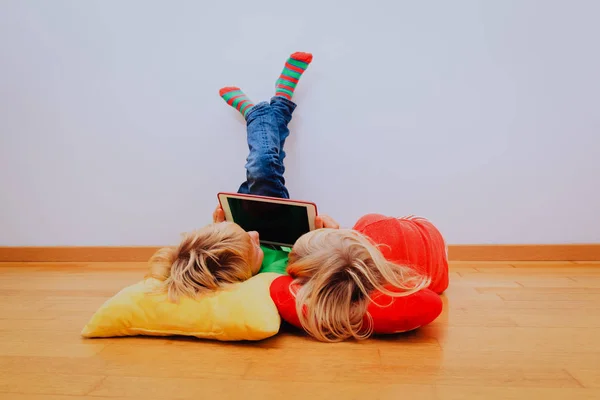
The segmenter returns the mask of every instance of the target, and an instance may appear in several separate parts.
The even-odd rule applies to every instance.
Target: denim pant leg
[[[290,132],[288,126],[292,118],[292,114],[296,107],[295,103],[281,96],[274,96],[271,100],[270,104],[278,121],[280,144],[280,161],[282,164],[286,155],[284,148],[286,138],[289,136]]]
[[[289,198],[289,193],[285,186],[283,161],[281,154],[280,124],[273,109],[269,103],[261,102],[253,107],[246,117],[247,125],[247,136],[249,151],[246,166],[246,182],[242,183],[238,191],[239,193],[284,198]]]

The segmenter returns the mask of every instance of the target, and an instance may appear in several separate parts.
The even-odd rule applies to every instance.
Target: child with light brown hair
[[[275,270],[283,273],[287,259],[288,251],[260,245],[258,232],[245,232],[239,225],[224,221],[224,211],[218,207],[213,214],[214,223],[196,231],[185,234],[179,246],[160,249],[151,259],[149,276],[162,280],[171,300],[176,300],[183,295],[193,297],[207,292],[221,289],[232,283],[245,281],[260,271]],[[249,151],[246,166],[246,179],[239,188],[239,193],[285,198],[290,198],[284,179],[284,143],[289,134],[288,126],[296,105],[291,100],[300,78],[312,60],[312,54],[296,52],[289,57],[277,82],[275,95],[269,102],[253,103],[238,87],[225,87],[220,90],[220,96],[231,106],[238,110],[246,120]],[[330,217],[324,215],[316,217],[315,228],[336,228],[340,226]]]
[[[428,279],[407,268],[388,262],[372,242],[356,231],[339,228],[338,223],[328,216],[318,216],[315,222],[316,230],[302,236],[291,249],[262,246],[257,232],[246,232],[236,224],[225,221],[223,210],[218,206],[213,214],[213,224],[186,235],[178,247],[160,249],[151,260],[150,275],[163,281],[171,299],[175,300],[181,296],[195,296],[220,289],[230,284],[243,281],[260,272],[277,272],[290,275],[301,288],[296,295],[296,302],[302,326],[311,335],[321,341],[335,341],[351,338],[361,339],[370,336],[371,330],[365,321],[366,309],[374,289],[392,296],[406,296],[427,286]],[[246,181],[239,187],[239,193],[285,198],[290,198],[284,179],[284,143],[290,132],[288,126],[296,105],[291,100],[299,80],[312,60],[310,53],[294,53],[289,58],[276,84],[276,95],[268,102],[254,103],[237,87],[221,88],[220,95],[225,101],[240,112],[246,120],[249,151],[246,166]]]

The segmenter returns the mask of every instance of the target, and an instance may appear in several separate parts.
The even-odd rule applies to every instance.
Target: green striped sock
[[[285,98],[291,100],[299,80],[306,69],[312,60],[313,56],[309,53],[296,52],[289,57],[279,78],[276,83],[276,96],[280,96]]]
[[[240,88],[236,87],[223,87],[219,92],[220,96],[231,106],[238,110],[245,118],[247,114],[255,104],[243,93]]]

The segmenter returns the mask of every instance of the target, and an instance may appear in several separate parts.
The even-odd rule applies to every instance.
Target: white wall
[[[315,60],[300,82],[291,138],[288,142],[287,176],[292,197],[317,201],[321,211],[331,214],[348,227],[364,212],[425,215],[440,227],[450,243],[537,243],[600,242],[600,54],[598,50],[600,3],[594,0],[394,1],[364,2],[286,1],[35,1],[7,0],[0,2],[0,245],[157,245],[176,242],[180,233],[208,223],[219,190],[235,191],[243,178],[246,150],[243,120],[217,96],[220,86],[240,84],[255,101],[269,98],[286,56],[294,51],[313,51]]]

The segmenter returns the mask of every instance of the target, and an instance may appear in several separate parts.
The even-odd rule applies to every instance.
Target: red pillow
[[[410,267],[431,278],[430,289],[439,294],[443,293],[448,288],[448,265],[445,241],[437,228],[426,219],[417,217],[393,218],[378,214],[369,214],[362,217],[353,228],[371,239],[374,243],[378,244],[381,251],[385,258],[392,262]]]
[[[389,334],[410,331],[431,323],[442,313],[442,300],[436,293],[428,289],[423,289],[411,295],[400,297],[392,297],[379,292],[372,295],[374,302],[370,304],[367,309],[373,319],[374,334]],[[302,327],[296,311],[295,299],[290,289],[293,278],[289,276],[281,276],[273,281],[270,287],[270,294],[283,320],[301,329]],[[293,291],[296,292],[298,287],[296,286]]]

